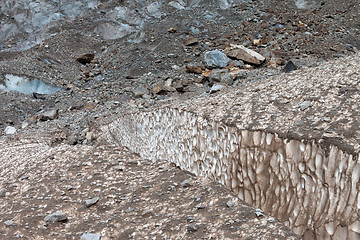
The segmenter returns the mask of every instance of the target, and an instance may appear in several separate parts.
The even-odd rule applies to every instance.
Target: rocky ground
[[[238,88],[250,82],[265,81],[270,77],[300,68],[318,66],[327,60],[353,54],[360,46],[360,21],[358,13],[360,9],[358,1],[280,1],[253,1],[249,0],[219,1],[68,1],[44,0],[25,3],[14,1],[0,1],[0,86],[5,86],[10,75],[25,77],[30,80],[39,79],[62,90],[52,94],[38,94],[0,91],[0,133],[4,139],[16,137],[18,142],[26,132],[36,138],[38,129],[48,129],[53,134],[48,138],[47,145],[54,147],[61,145],[90,148],[99,144],[92,132],[103,119],[130,109],[148,109],[164,102],[178,101],[211,94],[221,94],[221,88]],[[35,194],[31,188],[20,191],[17,186],[30,181],[15,174],[9,184],[3,184],[7,209],[13,193],[20,195],[12,210],[13,214],[19,212],[23,219],[10,214],[1,220],[1,233],[24,236],[33,231],[33,236],[57,233],[61,236],[75,237],[77,233],[88,231],[88,225],[71,224],[71,218],[75,219],[75,213],[68,213],[69,222],[46,226],[41,221],[50,211],[67,209],[58,207],[62,201],[76,202],[79,213],[90,214],[92,209],[97,208],[99,220],[91,230],[99,232],[103,220],[126,214],[137,216],[145,210],[123,213],[128,208],[138,208],[122,205],[123,210],[112,210],[113,217],[99,209],[112,199],[105,194],[116,195],[114,192],[95,194],[90,183],[76,181],[75,191],[65,189],[73,182],[61,182],[62,190],[51,193],[46,190]],[[58,203],[34,210],[39,211],[35,220],[25,220],[34,212],[30,209],[19,210],[27,201],[36,201],[32,205],[47,206],[40,197],[52,199],[56,194]],[[83,159],[79,159],[74,171],[90,169],[95,172],[110,165],[110,160],[104,165],[95,162],[90,166],[83,166]],[[192,233],[186,230],[186,223],[182,222],[180,234],[194,234],[200,238],[200,233],[204,231],[211,236],[208,226],[199,224],[199,230]],[[239,226],[227,232],[226,220],[221,219],[223,235],[215,235],[231,238],[240,233]],[[222,51],[226,56],[214,65],[205,55],[214,50]],[[255,62],[239,52],[235,45],[258,52]],[[99,204],[87,209],[79,202],[100,195]],[[53,186],[62,179],[54,169],[54,177],[49,173],[49,180],[39,180],[38,186],[58,177]],[[178,172],[182,177],[177,179],[178,186],[187,178],[185,173]],[[193,214],[194,208],[188,208],[189,214],[184,214],[181,221]],[[159,173],[163,179],[171,178],[170,173]],[[149,169],[155,173],[158,167],[150,164]],[[142,195],[150,189],[138,187]],[[119,223],[131,227],[132,218],[129,222]],[[188,192],[188,188],[176,187],[182,191]],[[3,223],[9,220],[14,222],[8,226]],[[72,169],[65,162],[64,169]],[[118,171],[116,177],[127,171]],[[150,176],[146,185],[152,185]],[[159,184],[156,189],[167,188]],[[249,221],[257,219],[252,214]],[[130,164],[134,172],[139,170]],[[184,203],[188,201],[195,202],[184,197]],[[1,178],[8,178],[4,172]],[[143,196],[151,199],[153,195]],[[233,209],[224,207],[228,212]],[[169,232],[174,230],[168,229],[163,232]]]

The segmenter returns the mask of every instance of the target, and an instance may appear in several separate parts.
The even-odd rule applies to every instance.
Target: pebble
[[[190,26],[189,29],[194,35],[196,35],[200,33],[200,30],[197,28],[193,26]]]
[[[13,221],[12,220],[8,220],[3,223],[7,226],[13,226]]]
[[[85,65],[85,64],[89,63],[93,60],[95,55],[93,54],[95,53],[85,53],[87,54],[83,54],[77,57],[76,60],[76,61],[80,62],[80,63]]]
[[[176,31],[176,29],[172,27],[171,26],[168,30],[169,33],[175,33]]]
[[[87,233],[85,233],[81,236],[80,240],[100,240],[101,238],[101,234]]]
[[[290,60],[290,62],[289,60],[283,69],[283,72],[288,73],[297,69],[297,68],[294,63]]]
[[[235,206],[235,203],[230,201],[228,203],[227,201],[227,205],[230,209],[231,208]]]
[[[210,94],[220,91],[223,87],[224,89],[224,86],[222,85],[215,85],[213,86],[212,86],[210,90]]]
[[[5,131],[4,131],[6,135],[12,135],[16,133],[16,128],[11,126],[7,126],[5,129]]]
[[[230,60],[224,53],[219,50],[211,50],[213,51],[208,51],[204,54],[204,58],[206,65],[210,68],[217,68],[215,67],[223,68],[227,66]]]
[[[89,207],[96,204],[99,200],[99,197],[96,197],[91,199],[85,200],[85,203],[86,207]]]
[[[184,45],[187,46],[189,46],[194,45],[198,43],[198,39],[194,37],[191,37],[189,38],[184,41]]]
[[[300,104],[300,109],[303,111],[308,108],[312,106],[312,103],[309,101],[305,101]]]
[[[29,176],[25,175],[24,175],[20,177],[20,180],[24,180],[29,178]]]
[[[201,74],[202,73],[202,69],[199,67],[194,66],[190,65],[186,65],[186,71],[189,73]]]
[[[114,169],[118,171],[124,171],[124,167],[122,166],[115,166]]]
[[[157,95],[166,94],[166,90],[162,87],[164,86],[158,85],[154,86],[151,90],[151,91],[154,95],[159,94]]]
[[[257,217],[261,217],[265,215],[264,214],[262,210],[260,209],[255,209],[255,213]]]
[[[194,224],[188,224],[187,227],[188,232],[194,232],[198,230],[199,228],[199,226]]]
[[[1,198],[6,196],[6,191],[4,190],[0,190],[0,196]]]
[[[187,220],[189,223],[195,222],[195,221],[193,217],[188,217]]]
[[[48,215],[44,218],[45,222],[60,222],[67,221],[68,219],[67,215],[65,213],[61,212],[56,212]]]
[[[193,180],[191,179],[188,179],[184,180],[181,184],[182,187],[189,187],[194,185]]]
[[[178,57],[177,54],[175,54],[171,53],[167,55],[169,58],[177,58]]]
[[[56,119],[56,117],[57,119],[59,115],[59,111],[57,108],[56,110],[52,110],[48,111],[43,114],[39,116],[39,119],[43,121],[52,120]]]
[[[130,208],[124,211],[127,213],[131,212],[135,210],[134,208]]]

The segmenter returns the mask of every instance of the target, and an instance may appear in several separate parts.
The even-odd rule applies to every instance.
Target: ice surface
[[[48,85],[41,80],[39,79],[34,79],[30,80],[29,78],[10,74],[6,74],[5,77],[5,85],[0,85],[0,90],[6,91],[7,92],[11,91],[15,91],[26,94],[38,93],[41,94],[52,94],[56,92],[57,91],[61,91],[61,88],[55,87]]]

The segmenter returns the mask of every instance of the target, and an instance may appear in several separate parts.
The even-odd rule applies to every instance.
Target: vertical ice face
[[[5,80],[4,84],[0,84],[0,90],[7,91],[5,92],[11,91],[15,91],[26,94],[38,93],[41,94],[51,94],[57,91],[61,91],[61,89],[57,87],[55,87],[45,84],[42,80],[38,79],[33,79],[31,80],[26,77],[22,76],[18,76],[10,74],[6,74],[5,76]]]
[[[359,156],[354,156],[340,150],[332,145],[327,152],[314,142],[304,142],[279,138],[277,134],[256,131],[242,130],[209,120],[191,113],[176,109],[166,108],[151,112],[134,113],[122,116],[110,124],[103,127],[104,137],[128,147],[142,156],[154,161],[167,160],[199,176],[206,176],[225,185],[237,194],[241,199],[257,208],[260,208],[278,218],[287,222],[294,232],[301,235],[306,239],[360,239],[360,222],[358,212],[360,205],[360,196],[359,191],[360,169]]]

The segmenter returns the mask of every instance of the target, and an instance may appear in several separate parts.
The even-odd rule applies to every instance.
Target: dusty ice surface
[[[31,80],[26,77],[18,76],[10,74],[6,74],[5,77],[5,84],[0,84],[0,90],[6,91],[7,92],[11,91],[15,91],[26,94],[38,93],[41,94],[51,94],[57,91],[60,91],[61,89],[57,87],[55,87],[48,85],[41,80],[39,79],[33,79]]]

